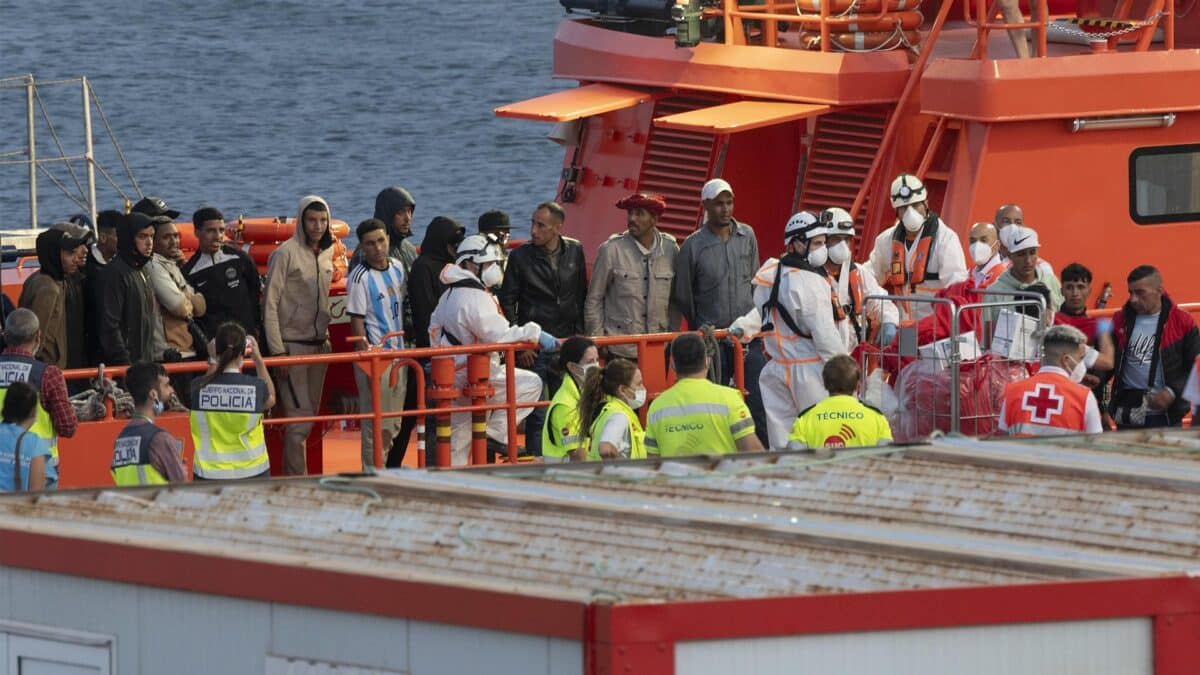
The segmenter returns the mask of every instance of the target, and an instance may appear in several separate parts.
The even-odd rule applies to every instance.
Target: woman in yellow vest
[[[601,368],[588,373],[580,399],[580,427],[588,430],[588,446],[587,459],[591,461],[622,458],[645,459],[645,433],[636,412],[647,402],[642,373],[635,363],[624,359],[614,358]]]
[[[582,444],[582,435],[579,420],[580,388],[588,373],[598,367],[598,351],[593,341],[587,337],[575,336],[564,341],[559,352],[558,369],[564,376],[561,385],[554,395],[546,414],[546,421],[542,430],[542,444],[543,462],[556,463],[567,461],[568,457],[576,461],[585,461],[586,449]]]
[[[216,356],[205,375],[193,384],[191,399],[191,432],[195,448],[194,465],[194,478],[198,480],[265,478],[269,475],[269,462],[262,423],[263,414],[275,404],[274,388],[256,341],[247,335],[243,327],[235,322],[226,322],[219,326],[209,348],[209,353]],[[257,376],[242,374],[242,360],[247,356],[253,359]]]

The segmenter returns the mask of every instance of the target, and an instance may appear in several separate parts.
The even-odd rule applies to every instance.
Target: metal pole
[[[93,226],[95,232],[97,216],[95,172],[91,115],[91,96],[90,87],[87,77],[82,77],[82,86],[83,119],[85,138],[85,157],[86,167],[88,213]]]
[[[26,78],[26,85],[27,141],[29,168],[29,201],[30,227],[36,229],[38,225],[37,196],[37,162],[35,132],[34,104],[35,96],[35,87],[33,74],[28,74]]]

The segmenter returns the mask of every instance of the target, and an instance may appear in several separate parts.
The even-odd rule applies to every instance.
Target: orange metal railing
[[[1049,13],[1047,0],[1031,0],[1031,21],[1018,23],[997,23],[991,21],[997,10],[998,3],[994,0],[964,0],[963,5],[964,19],[966,23],[977,27],[977,40],[970,57],[979,60],[987,59],[987,47],[989,33],[994,30],[1024,30],[1029,29],[1034,31],[1034,56],[1041,58],[1047,56],[1047,36]],[[986,21],[975,17],[987,17]]]
[[[743,4],[736,0],[724,0],[722,7],[705,10],[705,17],[723,17],[725,25],[725,44],[743,45],[747,44],[746,20],[762,22],[762,45],[777,46],[780,23],[819,30],[821,38],[820,47],[823,52],[833,51],[831,33],[839,27],[846,31],[851,24],[863,24],[888,19],[887,2],[880,2],[880,12],[872,14],[854,14],[846,12],[834,12],[832,0],[821,0],[819,13],[800,13],[796,0],[765,0],[751,4]]]
[[[364,350],[305,356],[268,357],[263,360],[269,368],[316,364],[360,363],[370,376],[372,409],[368,412],[317,415],[302,417],[270,417],[263,420],[264,426],[349,421],[369,422],[372,426],[375,468],[384,467],[382,429],[383,419],[406,416],[423,417],[434,414],[438,420],[436,438],[436,466],[451,467],[450,416],[452,412],[473,413],[473,425],[485,419],[488,412],[507,410],[507,461],[516,463],[518,456],[517,409],[549,406],[549,401],[523,403],[516,400],[515,364],[517,352],[537,349],[537,343],[504,343],[390,350],[373,345]],[[681,333],[661,333],[644,335],[592,337],[598,346],[635,345],[639,364],[648,394],[647,402],[653,400],[674,381],[667,367],[665,346]],[[381,397],[381,374],[392,361],[403,367],[410,373],[410,386],[416,386],[416,407],[410,410],[382,410],[379,404]],[[489,383],[491,353],[501,353],[505,358],[505,402],[488,404],[486,400],[494,393]],[[471,464],[487,463],[486,435],[472,434]],[[733,376],[737,387],[744,390],[743,346],[734,340]],[[202,362],[163,364],[168,373],[203,373],[208,365]],[[467,356],[468,385],[461,389],[455,387],[455,356]],[[100,369],[74,369],[65,371],[66,378],[72,380],[97,378]],[[127,367],[108,367],[102,369],[105,377],[123,375]],[[432,376],[427,384],[423,366],[418,359],[430,359]],[[106,401],[105,422],[114,419],[111,402]],[[418,453],[418,466],[425,466],[425,453]],[[455,405],[460,398],[469,398],[470,405]],[[714,331],[715,337],[726,338],[725,331]],[[400,371],[392,370],[393,385]],[[397,335],[388,333],[380,342]],[[246,360],[242,366],[251,367],[253,362]]]

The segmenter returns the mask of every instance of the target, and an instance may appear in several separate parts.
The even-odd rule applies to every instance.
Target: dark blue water
[[[554,0],[480,0],[473,2],[381,2],[341,0],[254,1],[248,0],[59,3],[29,0],[0,1],[0,77],[31,72],[41,80],[88,75],[143,192],[160,196],[188,216],[203,203],[217,204],[228,215],[293,215],[298,197],[312,192],[327,197],[334,215],[353,225],[372,214],[374,195],[383,187],[398,183],[410,189],[418,203],[414,225],[422,228],[434,215],[447,214],[472,228],[479,213],[502,207],[525,229],[534,204],[554,196],[562,156],[560,148],[545,140],[547,125],[493,117],[493,107],[565,86],[550,79],[552,36],[563,12]],[[44,89],[42,95],[69,155],[83,152],[79,85]],[[0,225],[27,226],[26,169],[0,165]],[[0,94],[0,153],[25,147],[24,90],[1,89]],[[80,210],[44,176],[39,179],[40,219],[43,225]],[[132,190],[96,116],[96,157],[128,194]],[[99,208],[118,208],[122,198],[99,176]],[[38,149],[42,157],[57,150],[45,122],[39,119]],[[61,164],[47,167],[78,196],[70,175]]]

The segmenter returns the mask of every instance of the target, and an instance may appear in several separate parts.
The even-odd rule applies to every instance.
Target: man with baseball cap
[[[480,215],[477,221],[478,232],[494,244],[501,258],[500,264],[502,268],[506,268],[509,252],[508,247],[511,231],[511,223],[509,215],[504,211],[497,209],[492,209]]]
[[[180,212],[176,210],[168,208],[166,203],[162,198],[151,196],[145,196],[132,207],[131,212],[145,214],[151,218],[162,217],[166,217],[173,220],[179,216]]]
[[[829,253],[826,243],[828,229],[812,213],[800,212],[793,215],[784,227],[785,252],[779,259],[769,258],[753,277],[754,307],[730,325],[728,332],[743,339],[763,335],[766,353],[771,357],[758,378],[765,413],[769,448],[776,450],[786,449],[794,422],[799,413],[827,397],[822,378],[823,362],[849,350],[833,315],[837,297],[828,281],[825,267]]]
[[[586,334],[590,336],[644,334],[679,330],[680,316],[670,303],[671,288],[679,247],[673,237],[658,230],[657,224],[666,207],[665,199],[658,194],[635,193],[616,203],[616,208],[626,211],[627,231],[613,235],[599,247],[584,308]],[[636,358],[636,345],[615,345],[609,348],[610,353],[627,358]]]
[[[1023,225],[1010,225],[1001,232],[1001,241],[1010,254],[1010,267],[989,287],[989,291],[1032,291],[1041,292],[1042,288],[1047,289],[1048,293],[1047,309],[1052,313],[1057,311],[1063,301],[1060,284],[1053,271],[1039,264],[1038,252],[1040,244],[1037,232],[1031,228]],[[985,303],[1010,302],[1025,296],[988,295]],[[989,321],[994,319],[996,314],[995,310],[990,310],[985,314]]]

